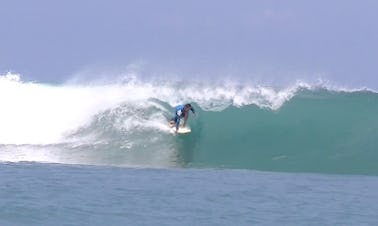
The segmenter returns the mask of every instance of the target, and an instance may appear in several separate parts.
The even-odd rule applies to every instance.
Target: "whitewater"
[[[61,84],[47,84],[22,80],[20,74],[8,73],[0,76],[0,162],[36,162],[135,167],[153,167],[228,168],[291,172],[309,172],[378,175],[378,155],[376,151],[378,131],[376,116],[378,112],[378,93],[367,89],[344,89],[332,87],[324,84],[313,84],[298,82],[286,87],[272,87],[264,85],[235,83],[226,81],[208,82],[185,80],[142,79],[131,75],[118,82],[77,84],[73,83]],[[189,123],[193,133],[185,136],[171,135],[166,121],[173,115],[174,105],[191,102],[198,113],[197,117],[190,116]]]

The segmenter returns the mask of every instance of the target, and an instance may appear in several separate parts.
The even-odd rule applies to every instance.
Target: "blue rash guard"
[[[175,115],[173,119],[171,120],[175,121],[176,130],[177,128],[178,130],[180,123],[180,119],[184,117],[185,117],[185,110],[184,112],[185,105],[178,105],[175,109]],[[194,114],[195,112],[192,106],[190,109]]]

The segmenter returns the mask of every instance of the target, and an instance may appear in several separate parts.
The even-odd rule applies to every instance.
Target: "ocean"
[[[283,87],[221,81],[215,82],[204,82],[192,80],[149,80],[130,76],[114,82],[51,84],[23,81],[19,75],[10,73],[0,76],[0,148],[1,198],[0,225],[255,225],[378,225],[378,193],[375,188],[378,184],[378,140],[378,93],[369,89],[348,89],[321,83],[313,84],[299,82]],[[192,103],[198,115],[189,115],[188,124],[192,132],[186,135],[173,135],[166,124],[173,114],[173,107],[182,103]]]

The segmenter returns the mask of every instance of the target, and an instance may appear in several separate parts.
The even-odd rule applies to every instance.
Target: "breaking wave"
[[[255,85],[238,85],[226,83],[211,84],[191,81],[141,81],[134,77],[115,84],[91,85],[52,85],[21,81],[19,75],[9,73],[0,77],[0,103],[2,107],[0,114],[0,161],[28,161],[121,166],[162,167],[196,167],[237,168],[276,171],[367,174],[378,175],[378,154],[376,150],[378,133],[378,94],[369,90],[342,90],[319,85],[299,83],[289,87],[277,88]],[[192,102],[198,113],[197,117],[190,116],[189,125],[192,129],[192,133],[185,135],[174,135],[169,132],[167,121],[172,115],[173,106],[185,102]]]

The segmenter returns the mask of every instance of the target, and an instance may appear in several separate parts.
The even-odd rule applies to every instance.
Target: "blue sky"
[[[154,68],[168,73],[201,74],[211,77],[231,75],[238,78],[267,81],[323,78],[345,85],[369,86],[378,89],[377,63],[378,55],[378,1],[370,0],[304,1],[298,0],[276,1],[219,1],[214,0],[204,1],[194,0],[190,1],[164,0],[159,1],[147,0],[130,1],[112,0],[107,1],[87,0],[76,1],[72,0],[61,1],[41,0],[1,0],[0,5],[0,30],[0,72],[12,71],[20,73],[27,79],[49,82],[63,82],[71,76],[84,68],[113,68],[122,67],[138,62],[144,62]]]

